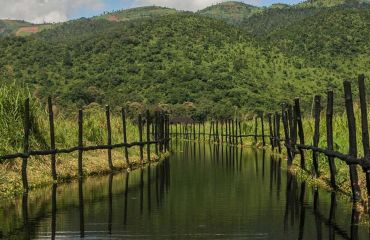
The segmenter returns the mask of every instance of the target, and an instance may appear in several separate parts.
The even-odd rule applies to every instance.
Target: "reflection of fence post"
[[[50,138],[50,150],[54,151],[55,149],[55,136],[54,117],[52,101],[51,97],[49,95],[48,100],[48,104],[49,120]],[[53,152],[53,154],[51,154],[51,171],[53,180],[55,181],[57,180],[56,163],[56,156]]]
[[[326,119],[327,139],[327,149],[331,151],[334,150],[333,129],[333,91],[328,91],[327,96],[327,106]],[[330,175],[330,179],[331,187],[335,189],[336,187],[336,178],[335,180],[336,171],[334,159],[334,157],[329,156],[328,159],[329,163]]]
[[[81,109],[79,110],[78,121],[78,149],[79,147],[78,154],[78,175],[81,179],[83,176],[82,162],[83,150],[83,110]]]
[[[31,123],[30,122],[30,101],[28,98],[25,100],[24,111],[24,132],[23,151],[25,156],[23,157],[22,162],[22,180],[24,192],[28,192],[29,187],[28,186],[27,170],[27,166],[29,150],[29,139]]]
[[[345,104],[346,107],[347,117],[349,136],[349,156],[356,157],[357,157],[357,152],[356,133],[356,129],[355,118],[354,114],[353,103],[351,87],[351,83],[348,81],[344,81]],[[360,190],[358,183],[358,175],[356,167],[356,165],[352,164],[349,165],[350,172],[350,176],[353,198],[353,202],[357,202],[361,199],[361,195]]]
[[[317,95],[314,98],[314,115],[315,123],[314,130],[313,145],[314,147],[318,147],[320,134],[319,129],[320,131],[320,122],[321,102],[321,97]],[[320,175],[319,171],[318,158],[318,154],[314,149],[313,154],[313,173],[315,177],[319,177]]]
[[[111,128],[110,113],[110,109],[109,105],[106,105],[106,112],[107,130],[107,145],[109,146],[108,149],[108,161],[109,169],[112,171],[114,169],[112,161],[112,155],[111,151],[112,151],[110,147],[111,147],[112,143]]]
[[[362,134],[362,140],[364,152],[364,156],[363,169],[365,173],[366,177],[366,184],[368,196],[368,207],[370,204],[370,156],[369,137],[368,126],[368,122],[367,115],[368,117],[367,108],[366,96],[365,81],[364,83],[365,78],[364,75],[360,75],[358,78],[359,91],[360,95],[361,118]]]

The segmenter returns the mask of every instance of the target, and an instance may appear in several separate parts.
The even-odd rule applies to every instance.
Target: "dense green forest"
[[[305,3],[293,6],[280,4],[261,8],[235,2],[227,2],[209,7],[196,13],[184,12],[158,7],[146,7],[109,13],[89,19],[74,20],[63,24],[53,25],[38,33],[23,37],[8,34],[0,36],[0,77],[2,85],[16,82],[31,89],[34,97],[44,100],[48,95],[52,95],[57,103],[66,109],[73,110],[80,106],[98,103],[132,107],[140,110],[157,106],[171,110],[175,115],[187,113],[196,118],[204,118],[208,116],[228,116],[237,111],[251,112],[260,110],[267,111],[279,109],[281,102],[290,100],[297,96],[303,98],[303,107],[310,108],[313,95],[325,93],[328,88],[335,89],[338,106],[342,101],[342,80],[355,78],[360,72],[370,76],[369,38],[370,34],[370,7],[365,3],[343,2],[332,4]]]

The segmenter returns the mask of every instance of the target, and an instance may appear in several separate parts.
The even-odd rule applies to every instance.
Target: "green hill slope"
[[[157,19],[118,23],[114,26],[93,34],[82,34],[78,37],[62,38],[58,41],[49,40],[62,34],[64,28],[57,28],[29,38],[8,38],[0,41],[0,78],[21,81],[26,80],[40,97],[46,97],[49,93],[58,96],[59,102],[64,105],[77,106],[93,102],[121,104],[132,102],[138,102],[145,105],[168,103],[175,107],[186,102],[194,102],[200,113],[233,111],[234,107],[242,109],[279,109],[278,103],[286,98],[294,91],[299,95],[304,93],[307,100],[312,98],[307,92],[318,92],[333,84],[335,74],[324,69],[306,68],[300,64],[302,60],[298,58],[287,58],[278,52],[270,51],[255,47],[254,41],[240,30],[222,22],[192,14],[177,14]],[[68,28],[72,28],[79,25],[68,24]]]

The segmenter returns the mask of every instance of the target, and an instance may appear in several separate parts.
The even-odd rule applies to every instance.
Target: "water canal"
[[[290,175],[285,171],[286,161],[272,158],[268,151],[224,146],[216,146],[200,143],[186,143],[173,146],[174,152],[168,160],[128,173],[121,173],[108,176],[87,178],[82,182],[52,186],[30,192],[28,196],[14,201],[1,203],[0,222],[2,239],[78,239],[82,237],[89,239],[310,239],[368,239],[369,234],[368,227],[363,224],[350,224],[358,221],[358,215],[352,211],[351,202],[332,193],[316,189]]]

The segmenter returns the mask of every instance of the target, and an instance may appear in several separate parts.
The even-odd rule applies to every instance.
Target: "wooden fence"
[[[53,180],[57,180],[56,161],[56,154],[64,154],[78,152],[78,176],[83,177],[83,153],[88,151],[99,150],[107,150],[107,159],[110,170],[113,171],[114,167],[112,161],[112,149],[120,148],[124,148],[124,155],[127,165],[130,166],[129,154],[128,149],[135,146],[140,146],[140,162],[143,163],[144,157],[144,147],[147,146],[147,160],[150,161],[150,146],[154,143],[156,155],[169,149],[170,132],[169,134],[169,115],[164,112],[155,112],[154,116],[150,114],[149,110],[145,113],[145,121],[140,113],[138,117],[137,124],[139,135],[139,141],[128,143],[127,138],[127,120],[125,109],[121,108],[121,114],[123,130],[122,135],[123,143],[112,144],[111,111],[107,104],[105,111],[106,117],[107,145],[85,146],[83,136],[83,109],[78,110],[78,146],[65,149],[56,149],[53,106],[51,97],[48,97],[48,103],[50,142],[50,148],[46,150],[31,150],[29,144],[31,124],[30,113],[30,100],[26,98],[24,105],[24,129],[23,152],[0,156],[0,161],[22,158],[22,180],[24,192],[28,192],[27,164],[30,156],[51,156],[51,173]],[[146,125],[146,140],[143,140],[143,130]]]
[[[282,150],[281,142],[284,142],[287,151],[288,165],[292,165],[295,156],[300,155],[299,164],[302,169],[307,170],[305,150],[312,150],[312,155],[313,169],[312,173],[314,177],[319,177],[319,169],[318,154],[322,154],[326,156],[329,164],[330,174],[330,183],[333,189],[337,189],[336,180],[336,171],[334,161],[338,159],[348,164],[351,184],[352,198],[355,203],[361,200],[361,191],[358,178],[357,165],[361,167],[366,176],[366,182],[368,198],[370,204],[370,155],[368,121],[367,105],[365,83],[365,79],[364,75],[359,75],[358,79],[359,99],[361,118],[362,143],[364,152],[364,156],[358,157],[358,151],[356,131],[356,121],[354,112],[351,82],[347,80],[343,82],[344,90],[344,100],[348,126],[348,133],[349,137],[348,142],[349,149],[348,153],[342,153],[334,150],[333,127],[333,109],[334,95],[332,90],[327,91],[326,116],[326,130],[327,148],[322,148],[318,147],[320,139],[320,119],[322,108],[322,103],[321,96],[317,95],[314,99],[314,135],[312,141],[313,145],[307,145],[303,129],[303,125],[302,116],[299,98],[295,98],[293,104],[286,103],[282,104],[282,111],[266,115],[268,124],[269,135],[265,135],[264,116],[263,112],[255,118],[255,124],[254,134],[242,134],[241,121],[230,119],[220,121],[216,120],[210,122],[209,132],[207,134],[204,122],[198,123],[172,123],[172,135],[174,135],[174,139],[181,138],[192,140],[201,139],[218,143],[243,144],[243,138],[249,137],[253,137],[256,144],[257,138],[261,138],[263,147],[266,145],[265,138],[269,138],[272,150],[277,149],[280,154]],[[260,120],[261,126],[261,133],[257,133],[258,125],[258,120]],[[280,134],[280,127],[282,123],[283,129],[283,138]],[[198,132],[196,129],[198,124]]]

